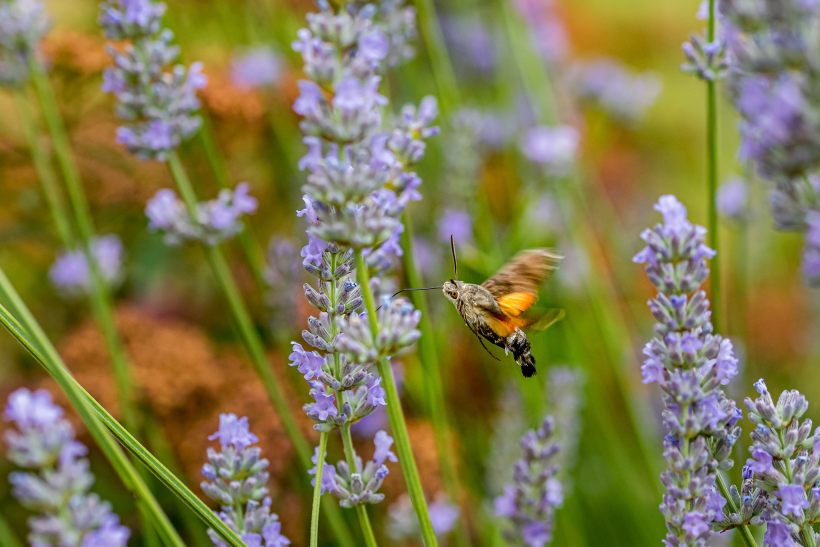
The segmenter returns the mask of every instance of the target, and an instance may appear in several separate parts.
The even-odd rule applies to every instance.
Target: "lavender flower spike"
[[[509,543],[531,547],[543,547],[551,542],[554,526],[555,512],[563,503],[562,485],[556,477],[560,467],[555,461],[560,448],[553,440],[555,425],[553,418],[548,416],[537,431],[531,430],[520,440],[524,456],[515,464],[513,482],[505,486],[503,494],[494,500],[495,515],[505,519],[509,526],[502,532]]]
[[[820,491],[815,486],[820,477],[820,431],[812,431],[812,421],[808,418],[801,423],[800,419],[809,407],[805,397],[795,390],[782,392],[776,404],[762,379],[754,384],[760,396],[756,399],[746,398],[745,402],[750,420],[758,425],[751,434],[753,444],[749,449],[753,457],[747,461],[749,478],[758,489],[759,501],[752,516],[758,521],[765,520],[768,526],[764,542],[775,547],[816,544],[811,524],[820,518]]]
[[[272,503],[266,485],[269,475],[265,470],[269,463],[267,459],[260,459],[262,449],[253,446],[259,439],[249,431],[247,417],[239,418],[234,414],[220,414],[219,430],[210,436],[208,440],[219,440],[222,449],[218,452],[211,447],[207,449],[208,461],[201,470],[206,479],[201,484],[204,493],[219,503],[222,511],[217,514],[248,546],[283,547],[290,544],[290,540],[281,534],[281,525],[276,514],[269,511]],[[216,547],[228,547],[210,528],[208,533]]]
[[[145,213],[149,220],[149,230],[161,233],[166,244],[177,245],[187,241],[198,241],[209,246],[214,246],[235,236],[245,228],[240,219],[243,215],[254,213],[258,205],[257,200],[250,195],[248,183],[242,182],[233,191],[223,188],[216,199],[197,204],[196,220],[192,220],[185,205],[172,189],[160,189],[147,203]]]
[[[389,450],[394,440],[383,431],[378,431],[375,437],[374,442],[376,448],[372,459],[363,464],[362,460],[359,456],[354,454],[355,469],[351,469],[346,461],[340,461],[335,466],[325,463],[323,468],[322,487],[323,492],[328,491],[338,498],[342,507],[351,508],[361,504],[373,504],[380,503],[385,498],[378,491],[389,472],[384,462],[387,458],[393,462],[398,461],[395,455]],[[316,475],[316,466],[308,473]],[[318,461],[314,455],[314,464]]]
[[[63,409],[54,404],[50,393],[43,389],[33,392],[22,387],[10,395],[2,417],[17,426],[6,431],[4,439],[9,449],[7,458],[21,467],[33,470],[26,472],[14,471],[9,476],[13,495],[26,507],[38,512],[38,516],[29,519],[30,532],[28,539],[31,545],[39,547],[60,547],[71,545],[86,547],[125,547],[131,531],[119,523],[119,517],[111,511],[111,505],[89,491],[94,481],[86,458],[87,448],[77,440],[71,424],[63,418]]]
[[[91,292],[91,274],[85,254],[81,250],[65,251],[58,255],[49,271],[49,279],[54,286],[62,294],[69,297],[87,295]],[[123,244],[114,233],[92,239],[92,253],[96,260],[104,282],[111,287],[117,287],[122,281],[125,274],[122,270],[123,254]]]
[[[41,40],[50,27],[50,22],[47,16],[44,3],[37,0],[6,0],[0,4],[0,86],[7,87],[16,87],[24,84],[29,77],[27,63],[30,58],[38,54],[37,49]]]
[[[162,27],[162,17],[166,10],[166,4],[149,0],[107,0],[102,3],[99,21],[109,39],[130,41],[121,52],[110,46],[108,52],[114,59],[115,65],[106,69],[103,75],[102,90],[116,96],[118,100],[117,112],[127,123],[117,129],[117,141],[141,159],[154,159],[162,161],[184,141],[192,136],[199,128],[201,121],[194,113],[201,106],[196,92],[205,86],[207,79],[202,73],[202,63],[194,63],[189,67],[175,65],[166,70],[179,57],[179,47],[171,45],[174,33]]]
[[[664,393],[663,421],[669,433],[664,441],[664,457],[669,465],[660,478],[668,491],[660,508],[667,522],[666,546],[703,546],[711,535],[713,528],[723,530],[747,523],[751,516],[743,510],[726,518],[722,507],[728,503],[716,490],[716,471],[732,468],[731,451],[740,434],[740,428],[735,425],[741,415],[734,401],[726,397],[722,389],[739,372],[731,341],[713,333],[708,301],[700,286],[709,274],[706,260],[716,254],[704,244],[705,229],[689,222],[685,207],[672,194],[660,197],[655,209],[663,215],[663,223],[644,231],[640,236],[648,245],[633,258],[634,262],[644,264],[650,280],[659,292],[648,304],[657,322],[654,328],[656,335],[643,349],[646,359],[642,368],[645,383],[657,383]]]

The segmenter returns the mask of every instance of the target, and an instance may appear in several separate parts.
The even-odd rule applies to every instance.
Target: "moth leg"
[[[470,324],[465,322],[465,323],[471,331],[478,339],[480,343],[487,353],[496,360],[499,361],[501,360],[489,351],[489,350],[484,343],[481,337],[473,328]]]

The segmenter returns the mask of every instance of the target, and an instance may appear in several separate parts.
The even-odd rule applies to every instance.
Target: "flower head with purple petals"
[[[250,446],[259,440],[250,430],[247,417],[238,418],[234,413],[220,415],[219,430],[208,438],[219,441],[221,448],[219,452],[209,447],[207,451],[208,462],[203,466],[202,473],[206,480],[201,483],[202,491],[221,506],[221,512],[217,513],[221,520],[244,540],[248,546],[282,547],[291,544],[287,537],[281,535],[281,525],[276,514],[270,511],[272,501],[266,486],[269,476],[266,470],[269,464],[268,459],[261,459],[261,448]],[[208,534],[217,547],[226,545],[213,530],[209,529]]]
[[[8,448],[7,459],[29,471],[14,471],[9,476],[13,495],[24,506],[39,514],[28,519],[30,530],[28,539],[32,546],[77,545],[76,538],[83,538],[82,547],[125,547],[131,531],[120,524],[119,517],[112,512],[110,504],[89,491],[95,479],[89,471],[89,461],[85,458],[88,449],[76,439],[73,427],[64,417],[63,409],[53,403],[51,393],[43,389],[32,392],[24,387],[11,393],[3,413],[3,419],[15,425],[4,433],[4,440]]]

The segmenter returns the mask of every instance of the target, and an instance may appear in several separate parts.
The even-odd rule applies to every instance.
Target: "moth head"
[[[451,280],[443,283],[443,293],[451,302],[456,303],[460,296],[463,282],[456,280]]]

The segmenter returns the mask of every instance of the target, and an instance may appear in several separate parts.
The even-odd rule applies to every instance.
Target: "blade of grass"
[[[426,547],[437,547],[437,540],[433,529],[411,445],[407,428],[398,393],[390,364],[386,359],[380,359],[376,364],[386,392],[388,416],[395,439],[398,456],[406,482],[413,508],[418,518],[423,542]],[[356,251],[356,267],[371,330],[375,339],[378,335],[378,322],[374,300],[370,284],[369,274],[365,260],[360,251]]]
[[[716,84],[714,80],[706,81],[707,123],[707,189],[708,211],[708,237],[709,245],[714,251],[719,251],[718,216],[716,196],[718,181],[718,145],[717,96]],[[710,275],[712,322],[715,332],[721,332],[722,308],[721,275],[721,253],[717,252],[710,262],[711,275]],[[716,0],[709,0],[709,13],[707,33],[709,43],[714,42],[716,34]]]
[[[321,495],[322,481],[327,444],[327,440],[328,434],[323,431],[320,435],[319,451],[317,455],[317,459],[315,480],[312,507],[310,533],[310,547],[318,547],[318,525],[321,500]]]
[[[241,336],[242,342],[285,429],[294,446],[297,456],[304,471],[312,468],[310,445],[299,428],[287,402],[278,380],[272,372],[260,335],[256,330],[249,312],[244,302],[225,258],[219,246],[205,246],[204,249],[213,274],[227,301]],[[197,199],[187,175],[176,152],[169,154],[168,165],[183,198],[191,218],[196,218]],[[324,504],[322,508],[339,542],[347,546],[353,546],[352,536],[336,505]]]
[[[638,442],[650,483],[662,494],[662,489],[654,477],[660,471],[650,435],[652,428],[645,419],[652,415],[643,399],[634,395],[631,388],[632,361],[637,353],[631,343],[632,339],[622,310],[619,305],[617,291],[611,284],[611,276],[606,273],[599,275],[590,275],[586,269],[583,281],[600,331],[606,344],[621,394],[628,411],[634,434]],[[499,0],[507,37],[521,79],[532,107],[536,112],[539,123],[554,125],[559,121],[550,79],[543,61],[531,45],[531,30],[516,12],[510,0]],[[596,265],[588,270],[606,272],[608,268],[598,237],[583,218],[567,218],[569,211],[580,211],[585,218],[592,218],[577,175],[573,173],[572,177],[556,192],[565,228],[574,245],[581,249],[585,249]]]
[[[72,406],[77,412],[127,488],[150,515],[158,531],[165,542],[176,547],[184,547],[184,544],[157,502],[134,467],[117,444],[115,438],[208,525],[231,547],[247,547],[242,540],[175,476],[171,473],[101,406],[73,377],[62,361],[57,352],[2,270],[0,268],[0,295],[13,310],[14,315],[0,304],[0,322],[10,333],[58,383],[65,392]]]
[[[450,499],[460,505],[461,499],[458,474],[454,460],[455,451],[449,429],[446,404],[436,342],[427,304],[426,291],[415,291],[410,294],[414,304],[421,313],[419,328],[422,334],[418,344],[420,361],[424,370],[423,376],[428,409],[432,420],[438,457],[446,492]],[[413,229],[409,214],[405,211],[403,218],[405,229],[400,237],[403,251],[402,264],[407,277],[408,287],[422,287],[423,283],[414,258],[413,237]],[[456,539],[459,545],[469,545],[465,518],[460,518],[458,522]]]
[[[200,129],[199,134],[208,162],[220,188],[227,189],[231,188],[229,176],[222,157],[213,136],[211,119],[202,112],[203,125]],[[264,274],[264,253],[261,246],[248,225],[246,224],[245,228],[237,237],[259,289],[263,290],[268,286]]]
[[[82,250],[88,263],[91,280],[91,309],[103,334],[111,360],[119,402],[126,427],[135,432],[139,431],[139,419],[136,407],[133,403],[128,359],[114,323],[113,305],[110,293],[92,251],[93,224],[70,147],[49,81],[41,66],[31,62],[32,80],[58,156],[75,216],[75,224],[79,229]],[[17,94],[18,109],[36,168],[63,246],[67,249],[76,249],[78,246],[50,159],[40,146],[36,124],[26,95],[22,91]],[[140,511],[143,540],[147,547],[159,547],[159,540],[149,520],[145,520],[146,512]],[[144,480],[148,479],[140,468]]]
[[[459,106],[460,100],[457,81],[451,60],[448,53],[434,3],[430,0],[415,0],[414,3],[417,9],[419,22],[427,49],[430,62],[432,66],[442,112],[446,114],[453,112]]]
[[[5,547],[24,547],[23,543],[15,534],[2,514],[0,514],[0,543]]]

